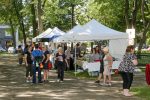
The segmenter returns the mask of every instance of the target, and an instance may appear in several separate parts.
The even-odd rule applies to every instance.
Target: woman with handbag
[[[132,96],[131,92],[130,94],[129,91],[129,90],[131,86],[133,79],[133,75],[135,67],[138,63],[136,55],[134,53],[134,46],[131,45],[127,47],[126,52],[121,63],[120,64],[118,70],[122,77],[123,81],[123,95],[128,96]]]

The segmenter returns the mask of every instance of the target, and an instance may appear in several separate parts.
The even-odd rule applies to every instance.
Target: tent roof
[[[129,36],[125,33],[114,30],[106,26],[105,26],[98,22],[94,19],[90,21],[83,26],[81,27],[83,28],[78,28],[78,30],[74,31],[73,32],[69,34],[65,34],[60,41],[61,43],[62,39],[64,41],[66,41],[67,38],[67,42],[69,38],[71,42],[72,41],[86,41],[101,40],[105,40],[120,39],[127,39],[128,37]]]
[[[51,31],[51,33],[44,36],[41,38],[51,38],[55,36],[60,36],[65,34],[66,33],[62,31],[56,27]]]
[[[36,39],[40,38],[46,35],[51,33],[52,29],[50,28],[47,29],[47,30],[37,36],[32,39],[33,42],[36,42]]]
[[[73,34],[80,31],[82,28],[82,26],[81,25],[78,25],[74,26],[71,30],[66,33],[68,34]]]
[[[81,25],[77,25],[75,26],[69,31],[65,34],[66,36],[64,37],[64,36],[61,36],[53,40],[55,41],[53,42],[70,42],[70,38],[68,37],[65,37],[67,36],[69,35],[76,34],[76,32],[80,31],[82,28],[82,26]],[[64,41],[64,40],[65,40],[66,41]]]

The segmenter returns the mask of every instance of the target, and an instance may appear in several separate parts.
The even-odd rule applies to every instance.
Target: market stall
[[[126,33],[120,32],[112,29],[106,26],[105,26],[93,19],[93,20],[90,21],[86,24],[79,28],[78,28],[70,33],[68,33],[58,38],[54,39],[55,42],[72,42],[89,41],[94,41],[105,40],[109,40],[109,50],[111,54],[113,57],[118,59],[118,61],[115,66],[118,67],[119,63],[119,62],[122,58],[125,52],[126,48],[128,44],[128,34]],[[75,63],[76,65],[76,61],[75,59]],[[87,63],[86,65],[88,65]]]

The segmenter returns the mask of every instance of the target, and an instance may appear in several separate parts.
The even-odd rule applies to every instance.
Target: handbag
[[[42,63],[38,64],[40,65],[40,69],[43,69],[43,64]]]
[[[48,62],[48,69],[51,70],[52,68],[52,64],[49,60]]]

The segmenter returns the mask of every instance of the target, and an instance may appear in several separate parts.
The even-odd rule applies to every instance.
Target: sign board
[[[128,33],[129,39],[134,39],[135,37],[135,29],[126,29],[126,33]]]
[[[134,39],[129,39],[129,45],[134,45]]]

